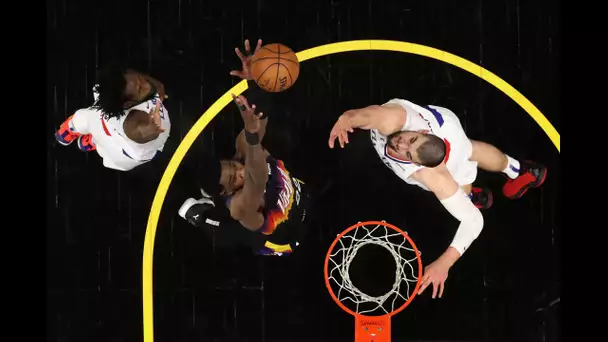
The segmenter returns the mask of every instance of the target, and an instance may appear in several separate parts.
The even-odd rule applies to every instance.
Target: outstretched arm
[[[264,221],[263,215],[259,211],[266,186],[268,176],[266,159],[268,154],[262,147],[260,143],[259,131],[264,120],[259,120],[263,113],[256,114],[253,108],[248,106],[246,100],[243,96],[235,97],[235,102],[239,108],[245,125],[243,132],[244,140],[245,173],[243,189],[234,196],[231,202],[230,210],[233,218],[240,221],[243,226],[254,231],[260,229]]]
[[[257,85],[253,80],[250,69],[253,55],[251,52],[251,47],[248,38],[244,43],[245,50],[244,54],[238,47],[235,48],[235,52],[240,60],[242,65],[241,70],[234,70],[230,71],[230,75],[238,77],[247,81],[248,85],[248,90],[247,95],[252,104],[252,108],[255,110],[257,105],[263,108],[265,115],[260,121],[260,127],[258,135],[261,142],[265,134],[268,119],[267,118],[268,114],[274,112],[273,103],[270,93],[266,92],[257,86]],[[245,130],[242,130],[236,138],[235,147],[236,152],[234,158],[241,160],[245,157],[246,144],[245,135]],[[254,54],[262,47],[262,40],[258,39]],[[243,97],[246,107],[247,105],[247,99]],[[245,108],[238,108],[241,110],[245,110]]]
[[[349,110],[341,115],[332,129],[328,143],[330,148],[334,148],[335,140],[337,137],[342,148],[348,141],[348,132],[353,132],[354,128],[367,129],[376,129],[383,135],[387,136],[401,129],[405,123],[407,115],[406,111],[401,106],[393,104],[388,104],[384,106],[374,105],[358,109]]]
[[[267,155],[259,143],[255,145],[247,143],[245,165],[245,176],[243,190],[234,197],[231,209],[232,216],[236,219],[246,228],[253,231],[259,230],[262,226],[264,222],[264,217],[259,211],[266,186],[268,178],[266,159]],[[247,132],[247,135],[252,134]]]
[[[272,103],[271,95],[257,86],[254,81],[248,80],[248,97],[252,104],[252,109],[257,110],[259,104],[264,111],[264,118],[260,120],[260,127],[258,134],[261,143],[265,134],[268,121],[268,113],[272,113],[274,109]],[[243,129],[238,135],[236,139],[235,146],[236,153],[235,154],[235,159],[242,160],[245,156],[246,143],[245,136],[245,130]],[[244,101],[247,103],[249,99],[243,97]]]
[[[433,284],[433,299],[439,289],[439,297],[442,296],[444,284],[449,270],[478,236],[483,228],[484,220],[481,213],[455,181],[445,166],[441,164],[438,168],[429,168],[420,170],[413,174],[412,178],[425,185],[428,189],[434,193],[448,212],[460,222],[460,224],[452,242],[445,252],[435,261],[426,267],[419,293],[421,293],[431,284]]]

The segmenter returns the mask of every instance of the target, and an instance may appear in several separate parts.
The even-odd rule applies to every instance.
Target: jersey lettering
[[[286,210],[290,203],[290,201],[293,197],[293,193],[294,191],[291,183],[290,178],[281,168],[276,168],[280,171],[281,180],[284,186],[282,190],[279,194],[277,203],[283,214],[286,214]]]

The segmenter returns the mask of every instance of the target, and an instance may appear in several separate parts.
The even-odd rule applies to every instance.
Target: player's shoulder
[[[399,99],[392,99],[388,101],[378,106],[378,107],[383,109],[383,111],[387,114],[384,116],[387,116],[395,118],[399,118],[406,115],[406,107],[402,103],[403,100]],[[384,118],[387,119],[389,118]]]
[[[376,129],[381,135],[386,136],[398,131],[402,128],[406,121],[407,113],[404,107],[396,103],[390,101],[380,105],[370,106],[369,108],[373,110],[374,114],[372,117],[372,124],[369,125],[368,129]]]
[[[432,168],[422,166],[418,166],[417,170],[411,174],[411,178],[415,180],[425,182],[423,183],[433,182],[434,180],[438,180],[447,177],[452,179],[452,176],[444,162],[440,163],[442,164]]]
[[[123,125],[125,128],[128,127],[136,128],[142,126],[147,125],[149,120],[149,114],[141,109],[133,109],[124,115],[124,121]]]
[[[407,102],[406,100],[399,98],[392,98],[381,105],[384,107],[403,107],[402,105],[406,102]]]
[[[404,111],[412,110],[413,109],[417,109],[415,108],[420,106],[415,103],[410,101],[402,98],[392,98],[384,103],[382,106],[384,107],[393,108],[398,108]]]

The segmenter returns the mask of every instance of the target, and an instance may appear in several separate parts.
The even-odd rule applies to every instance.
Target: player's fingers
[[[243,72],[241,71],[236,70],[232,70],[231,72],[230,70],[230,75],[240,77],[242,78],[243,76]]]
[[[328,145],[332,150],[334,147],[336,136],[336,134],[333,129],[330,133],[329,139],[328,141]]]
[[[249,105],[245,97],[241,95],[240,95],[235,98],[235,102],[236,102],[240,110],[244,110],[242,111],[248,110],[250,109]]]
[[[250,45],[250,43],[248,39],[246,39],[244,43],[246,52],[248,53],[246,54],[250,54],[251,50]]]
[[[424,274],[423,277],[421,284],[420,291],[419,289],[419,294],[420,294],[427,288],[429,284],[430,276],[426,274]]]
[[[347,143],[349,143],[348,133],[347,131],[343,131],[343,134],[342,132],[344,139],[345,143],[349,144]]]
[[[444,289],[444,285],[445,281],[442,281],[439,285],[439,293],[438,297],[441,298],[442,298],[442,296]]]
[[[250,104],[249,104],[247,99],[242,95],[240,95],[238,96],[240,100],[248,109],[250,108]]]
[[[242,61],[245,60],[245,56],[244,55],[237,46],[235,49],[235,51],[237,55]]]
[[[423,283],[420,288],[418,293],[419,295],[423,293],[424,290],[428,287],[428,283]]]
[[[262,39],[258,39],[257,45],[255,50],[254,53],[257,53],[262,46]]]
[[[153,109],[149,114],[149,120],[153,122],[154,122],[158,116],[158,111],[155,109]]]
[[[344,132],[341,130],[340,130],[338,135],[339,137],[339,139],[341,143],[341,147],[343,148],[346,143],[347,143],[345,137]]]
[[[238,97],[233,94],[232,93],[233,100],[236,105],[237,105],[238,109],[242,112],[246,111],[248,109],[246,105],[247,104],[244,104],[241,98],[241,96],[238,96]]]
[[[433,290],[432,294],[432,298],[435,299],[437,295],[438,289],[438,283],[434,281],[433,283],[432,281]]]

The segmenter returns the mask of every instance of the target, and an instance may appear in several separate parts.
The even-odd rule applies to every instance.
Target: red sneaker
[[[85,134],[87,135],[82,135],[78,138],[77,142],[78,146],[79,149],[85,152],[88,152],[96,150],[96,147],[93,141],[91,134]]]
[[[543,184],[546,178],[547,168],[540,164],[528,161],[521,162],[521,165],[519,175],[516,179],[508,179],[506,183],[503,187],[503,194],[508,198],[513,199],[517,199],[523,196],[529,188],[538,188]]]
[[[493,196],[491,190],[486,188],[482,188],[472,187],[470,196],[471,200],[476,207],[480,209],[488,209],[492,206],[493,202]]]
[[[56,137],[57,142],[64,146],[70,145],[74,140],[81,136],[81,134],[74,131],[73,127],[70,125],[73,115],[66,120],[62,123],[59,129],[55,134],[55,139]]]

